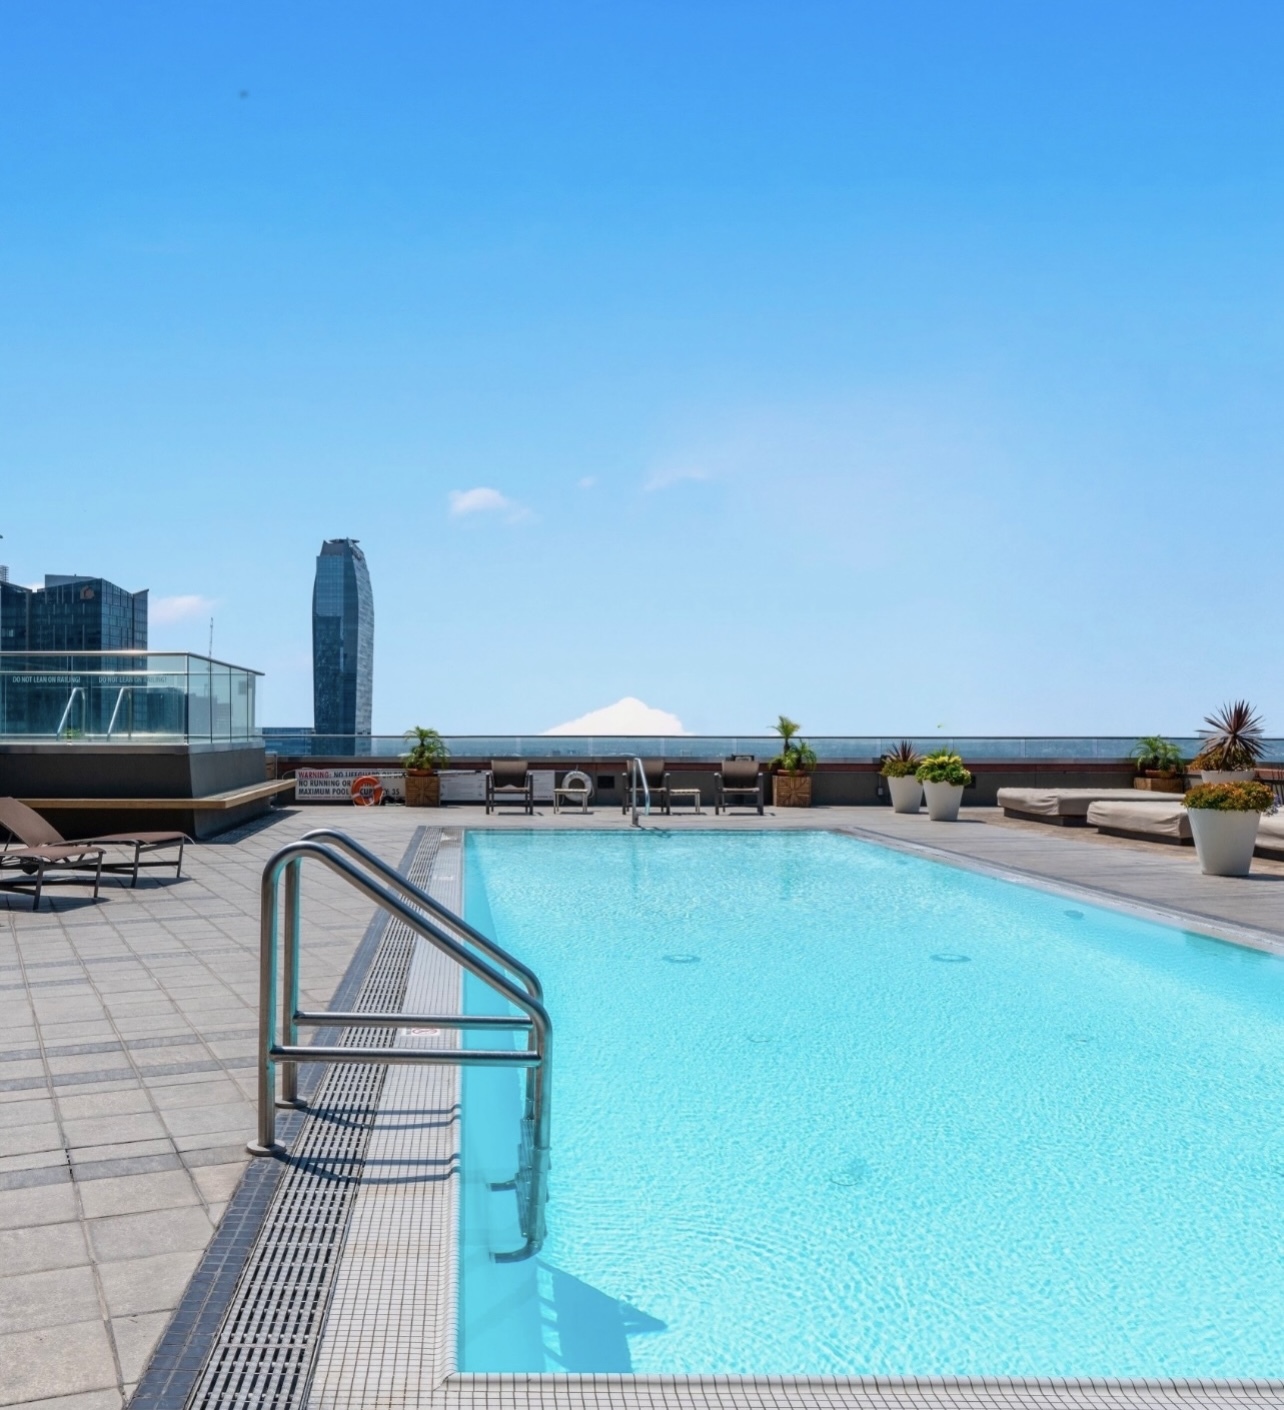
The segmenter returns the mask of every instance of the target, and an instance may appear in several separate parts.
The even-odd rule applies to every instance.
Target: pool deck
[[[243,1145],[252,1132],[258,962],[258,897],[261,868],[273,850],[313,827],[341,826],[396,865],[404,862],[420,829],[499,828],[629,828],[619,809],[526,815],[459,806],[445,810],[297,808],[190,851],[182,882],[156,874],[133,889],[108,880],[97,905],[80,889],[58,888],[34,915],[29,897],[0,893],[0,1405],[116,1410],[133,1395],[163,1334],[171,1347],[201,1297],[206,1319],[228,1295],[258,1231],[280,1162],[250,1162]],[[1006,820],[994,810],[966,810],[956,825],[862,807],[643,818],[643,826],[683,829],[833,828],[1063,889],[1106,903],[1140,906],[1196,929],[1284,951],[1284,864],[1256,860],[1247,880],[1201,877],[1192,850]],[[365,1396],[313,1395],[306,1404],[543,1407],[926,1405],[1117,1406],[1284,1404],[1284,1387],[1051,1382],[814,1381],[603,1377],[425,1377]],[[371,906],[319,868],[305,886],[304,1002],[322,1008],[369,949]],[[182,1406],[191,1380],[172,1375],[162,1388],[153,1369],[136,1403]],[[360,1316],[364,1284],[350,1277],[330,1319]],[[370,1140],[413,1164],[393,1133],[376,1125]],[[401,1335],[416,1342],[441,1331],[408,1318]],[[413,1310],[431,1320],[436,1304],[420,1289]],[[344,1342],[349,1383],[363,1344]]]

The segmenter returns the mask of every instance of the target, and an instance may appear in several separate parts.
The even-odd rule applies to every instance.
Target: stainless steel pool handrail
[[[651,796],[643,762],[640,757],[635,756],[629,760],[630,781],[631,815],[632,825],[638,826],[638,782],[640,781],[645,803],[645,815],[649,817],[651,810]]]
[[[347,834],[337,829],[323,828],[313,830],[304,835],[303,841],[322,841],[339,848],[363,863],[404,896],[427,911],[479,950],[495,965],[518,975],[533,998],[543,1001],[542,985],[534,971],[483,934],[427,892],[414,884],[389,864]]]
[[[526,1105],[519,1142],[519,1171],[508,1187],[517,1190],[523,1246],[515,1251],[492,1255],[499,1261],[514,1261],[532,1256],[543,1243],[550,1133],[551,1022],[542,1002],[477,953],[478,947],[460,942],[434,921],[331,847],[306,839],[280,848],[264,866],[261,884],[258,1079],[258,1134],[247,1148],[255,1155],[280,1154],[275,1128],[277,1062],[285,1064],[283,1105],[297,1105],[297,1063],[306,1062],[429,1064],[528,1069]],[[302,1012],[297,1007],[302,865],[306,859],[320,862],[416,934],[470,972],[523,1015],[418,1015],[406,1013]],[[297,1034],[298,1025],[345,1027],[431,1027],[527,1030],[525,1049],[407,1048],[300,1045]],[[276,1031],[279,927],[278,886],[285,875],[285,978],[281,998],[282,1039]],[[457,928],[467,924],[447,911]],[[480,936],[488,948],[504,953]]]

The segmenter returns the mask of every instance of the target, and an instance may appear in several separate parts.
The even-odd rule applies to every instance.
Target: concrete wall
[[[65,836],[74,837],[133,830],[181,830],[198,839],[219,834],[269,810],[270,799],[229,810],[199,810],[182,807],[182,802],[264,782],[265,772],[263,745],[197,743],[188,745],[100,745],[78,742],[0,744],[0,795],[23,798],[176,799],[174,810],[49,809],[50,820]]]

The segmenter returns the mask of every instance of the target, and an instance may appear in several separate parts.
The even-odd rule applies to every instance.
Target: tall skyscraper
[[[104,579],[67,575],[47,574],[43,588],[32,589],[0,579],[0,651],[102,651],[146,649],[148,642],[148,590],[131,593]]]
[[[329,735],[370,735],[371,729],[374,613],[371,586],[364,554],[354,539],[325,540],[317,558],[313,602],[314,732]]]

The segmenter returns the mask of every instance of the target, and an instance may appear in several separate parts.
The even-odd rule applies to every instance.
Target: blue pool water
[[[1284,1372],[1284,962],[1270,956],[827,833],[695,834],[468,834],[467,914],[540,972],[555,1025],[549,1237],[540,1258],[518,1265],[495,1264],[489,1251],[518,1246],[514,1197],[485,1187],[512,1174],[518,1101],[514,1074],[465,1072],[460,1359],[462,1370],[670,1373],[1268,1377]],[[470,980],[469,1007],[488,1006]]]

